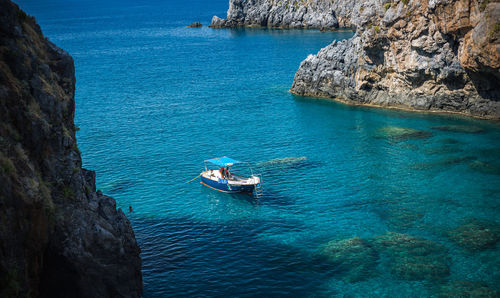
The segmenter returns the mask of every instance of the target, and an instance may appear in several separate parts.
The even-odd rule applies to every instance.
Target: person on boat
[[[226,167],[226,173],[227,179],[230,179],[230,174],[229,167]]]
[[[225,179],[225,168],[220,168],[220,172],[222,180],[223,179]]]

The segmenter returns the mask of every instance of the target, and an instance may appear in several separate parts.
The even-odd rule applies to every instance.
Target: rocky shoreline
[[[95,173],[83,168],[75,137],[74,113],[75,71],[72,57],[45,38],[35,20],[8,0],[0,0],[0,101],[0,297],[140,297],[143,289],[140,253],[130,222],[122,211],[116,208],[116,201],[96,190]]]
[[[336,0],[318,0],[314,1],[300,0],[284,0],[280,1],[260,0],[249,1],[243,0],[230,0],[226,20],[215,16],[212,19],[210,27],[217,28],[246,27],[296,28],[301,28],[331,30],[341,27],[351,27],[350,13],[354,5],[354,1]]]
[[[313,1],[293,0],[274,1],[270,0],[230,0],[226,20],[214,16],[210,26],[214,28],[249,27],[293,28],[311,28],[331,30],[341,27],[355,27],[356,33],[353,38],[340,42],[336,41],[321,50],[315,55],[311,55],[302,62],[295,76],[290,91],[296,95],[329,98],[348,104],[399,109],[413,111],[455,113],[479,118],[500,120],[500,33],[500,5],[499,1],[473,0],[427,0],[423,1],[407,0],[365,0],[359,1],[335,0],[331,1],[317,0]]]
[[[298,95],[330,98],[349,104],[394,108],[415,111],[456,113],[480,118],[500,120],[500,30],[496,30],[500,19],[500,3],[489,3],[471,0],[449,1],[379,1],[371,0],[356,4],[351,21],[357,28],[355,36],[349,40],[334,42],[302,62],[296,74],[290,91]]]

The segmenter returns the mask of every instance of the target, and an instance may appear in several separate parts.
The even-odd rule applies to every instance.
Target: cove
[[[465,288],[500,291],[500,251],[498,244],[500,173],[500,127],[496,123],[449,115],[434,115],[349,106],[325,100],[293,96],[288,92],[295,72],[303,59],[331,42],[352,37],[350,32],[321,32],[313,30],[226,29],[215,30],[205,27],[213,15],[224,15],[228,3],[224,1],[163,2],[107,1],[20,1],[20,6],[36,17],[49,39],[68,51],[75,59],[77,81],[75,122],[80,128],[77,136],[85,167],[96,169],[98,188],[115,197],[122,210],[133,205],[134,213],[128,213],[142,251],[145,297],[182,295],[203,296],[238,295],[376,295],[429,296]],[[204,159],[223,155],[252,162],[264,176],[265,197],[259,200],[220,194],[187,181],[199,174]],[[204,24],[203,28],[185,28],[198,19]],[[284,162],[268,162],[286,158]]]

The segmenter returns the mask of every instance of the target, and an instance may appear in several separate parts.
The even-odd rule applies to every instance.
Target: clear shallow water
[[[497,245],[483,250],[467,250],[453,241],[449,233],[472,218],[496,228],[500,223],[500,126],[494,123],[453,116],[428,115],[348,106],[324,100],[296,97],[288,93],[296,68],[308,54],[315,53],[334,39],[349,38],[351,33],[321,33],[317,31],[244,29],[234,30],[191,29],[184,27],[195,20],[207,25],[213,15],[225,16],[227,1],[177,1],[21,1],[21,7],[36,17],[46,35],[74,57],[77,71],[76,124],[81,128],[77,135],[85,167],[96,170],[99,188],[116,199],[119,206],[126,210],[131,204],[135,211],[129,215],[142,250],[145,298],[180,294],[201,296],[232,295],[371,296],[375,295],[427,296],[436,294],[441,285],[454,280],[480,281],[500,291],[500,250]],[[352,273],[339,262],[333,262],[320,253],[326,242],[359,236],[368,241],[389,231],[403,233],[424,238],[444,247],[442,257],[450,270],[431,279],[406,280],[394,269],[391,249],[377,248],[376,266],[356,282],[345,278]],[[265,197],[257,201],[245,196],[224,195],[205,188],[196,182],[185,183],[200,173],[203,159],[222,155],[249,161],[264,175]],[[452,125],[477,129],[475,133],[444,131],[435,127]],[[302,157],[279,163],[267,161],[287,157]],[[418,129],[402,133],[390,127]],[[352,267],[367,261],[361,256]]]

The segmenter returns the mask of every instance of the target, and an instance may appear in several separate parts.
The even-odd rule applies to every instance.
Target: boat
[[[241,193],[250,194],[257,198],[262,196],[263,191],[262,188],[262,179],[261,175],[254,174],[252,169],[248,163],[235,160],[228,157],[224,156],[210,159],[204,161],[205,170],[200,174],[201,178],[201,184],[215,190],[227,193]],[[249,175],[248,177],[234,173],[231,169],[236,165],[245,165],[249,170]],[[214,166],[218,169],[210,169],[210,166]]]

